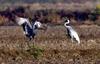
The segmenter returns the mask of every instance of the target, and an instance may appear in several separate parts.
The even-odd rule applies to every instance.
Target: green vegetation
[[[30,46],[30,48],[26,51],[31,55],[32,55],[33,58],[37,59],[42,55],[44,50],[34,45]]]
[[[95,10],[96,14],[100,14],[100,4],[97,5]]]

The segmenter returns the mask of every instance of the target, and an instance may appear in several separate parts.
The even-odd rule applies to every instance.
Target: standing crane
[[[65,21],[64,26],[66,27],[68,36],[70,37],[72,42],[74,42],[74,38],[78,43],[79,45],[80,43],[80,39],[77,32],[70,26],[70,20],[69,19],[65,19],[64,23]]]

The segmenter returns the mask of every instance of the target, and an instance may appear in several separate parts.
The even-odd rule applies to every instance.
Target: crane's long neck
[[[66,23],[67,24],[71,23],[70,22],[67,18]]]
[[[67,27],[71,26],[70,25],[70,21],[67,19],[65,22],[64,26]]]

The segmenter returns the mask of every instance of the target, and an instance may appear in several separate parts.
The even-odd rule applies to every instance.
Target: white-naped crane
[[[80,39],[77,32],[70,26],[70,20],[67,18],[65,18],[64,23],[65,21],[64,26],[66,27],[68,36],[70,37],[72,42],[74,42],[74,38],[78,43],[79,45],[80,43]]]
[[[33,35],[33,31],[31,23],[30,23],[28,18],[27,18],[16,16],[15,18],[18,25],[22,26],[24,35],[27,35],[25,36],[29,38],[29,40],[31,40]]]
[[[16,15],[15,18],[18,25],[22,26],[23,30],[23,32],[26,36],[27,37],[28,37],[30,41],[33,37],[33,40],[37,32],[37,29],[41,29],[46,30],[46,27],[43,26],[42,23],[37,20],[38,19],[32,20],[32,22],[31,24],[28,18],[20,17]]]

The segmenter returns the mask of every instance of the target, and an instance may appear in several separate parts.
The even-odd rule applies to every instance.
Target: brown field
[[[81,44],[79,45],[76,43],[72,43],[69,38],[65,35],[65,28],[62,26],[48,26],[48,29],[46,31],[40,30],[39,30],[37,35],[36,36],[34,40],[30,41],[26,40],[25,36],[23,35],[21,27],[15,26],[1,26],[0,29],[0,64],[99,64],[100,62],[100,31],[100,27],[96,25],[88,25],[90,26],[84,25],[80,25],[82,26],[74,26],[74,27],[79,34],[81,40]]]

